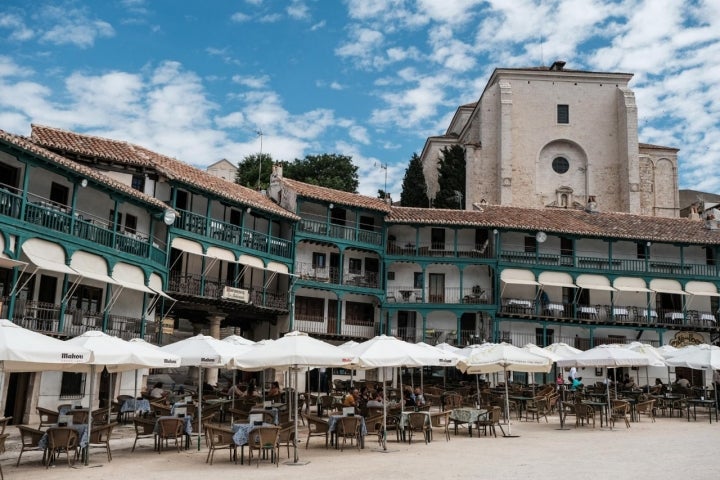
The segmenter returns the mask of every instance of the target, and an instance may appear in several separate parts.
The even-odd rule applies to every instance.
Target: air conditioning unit
[[[233,287],[225,286],[223,290],[221,298],[231,300],[247,303],[249,302],[249,290],[243,289]]]

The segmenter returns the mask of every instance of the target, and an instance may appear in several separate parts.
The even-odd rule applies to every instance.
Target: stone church
[[[493,72],[479,100],[459,107],[444,135],[427,138],[421,156],[430,198],[434,198],[438,190],[437,167],[441,149],[456,144],[465,148],[466,166],[466,207],[469,211],[488,204],[543,208],[595,208],[599,210],[665,217],[679,217],[677,149],[641,143],[638,139],[638,118],[634,92],[628,86],[633,74],[582,71],[566,69],[565,62],[557,61],[548,67],[522,68],[499,68]]]

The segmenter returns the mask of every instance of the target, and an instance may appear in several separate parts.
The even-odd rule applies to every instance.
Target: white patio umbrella
[[[506,343],[491,344],[483,348],[476,349],[465,359],[458,362],[457,367],[465,373],[490,373],[503,371],[505,379],[505,414],[508,421],[508,436],[512,436],[510,423],[509,406],[508,371],[542,372],[546,373],[550,371],[552,364],[549,358],[543,357]]]
[[[179,366],[180,362],[179,357],[161,351],[138,343],[131,343],[116,337],[108,335],[100,331],[90,330],[79,336],[69,339],[66,343],[93,351],[93,359],[89,362],[90,378],[90,384],[88,410],[88,438],[91,434],[93,394],[97,366],[102,366],[110,372],[118,372],[134,370],[141,368],[167,368]],[[85,464],[89,463],[89,453],[85,458]],[[77,371],[79,367],[75,366],[70,369]]]
[[[309,336],[305,332],[293,331],[274,341],[247,351],[232,358],[228,363],[228,367],[249,370],[261,370],[267,368],[291,368],[295,373],[294,405],[297,405],[297,374],[299,369],[309,366],[323,365],[329,367],[345,366],[351,363],[352,359],[347,352],[340,348]],[[294,464],[300,464],[296,444],[294,450]],[[297,415],[294,415],[294,422],[295,436],[297,439]]]
[[[666,359],[667,366],[683,367],[700,370],[720,370],[720,347],[714,345],[702,344],[687,347],[678,350],[677,354],[667,359]],[[717,413],[719,399],[718,394],[718,389],[716,385],[714,389],[715,395],[715,407]]]
[[[198,450],[200,449],[200,445],[202,430],[202,388],[203,384],[202,375],[203,368],[220,368],[225,367],[238,352],[239,347],[229,342],[225,342],[206,335],[198,334],[198,335],[184,339],[174,343],[163,346],[159,350],[174,354],[180,357],[180,366],[191,366],[198,367],[199,374],[198,379],[199,386],[198,409]]]
[[[242,346],[255,345],[255,342],[238,335],[231,335],[222,339],[222,341],[227,342],[233,345],[238,346]],[[235,388],[231,388],[231,400],[234,407],[235,392]],[[233,379],[232,383],[233,387],[236,385],[236,374],[237,370],[233,369]],[[232,421],[232,415],[231,418]]]
[[[359,368],[368,369],[381,368],[382,376],[381,380],[384,384],[384,367],[409,367],[436,366],[452,366],[456,362],[447,353],[437,349],[427,349],[415,344],[408,343],[391,336],[380,335],[359,344],[349,350],[355,357],[354,363]],[[388,398],[386,394],[383,403],[383,450],[387,450],[386,437],[387,402]]]
[[[562,356],[560,355],[540,347],[532,343],[527,343],[522,349],[540,356],[548,358],[553,363],[562,358]],[[535,384],[533,381],[533,393]]]
[[[631,350],[644,355],[648,357],[649,363],[646,367],[646,379],[648,387],[648,393],[650,389],[649,374],[649,366],[660,367],[665,367],[666,363],[664,358],[661,353],[659,353],[655,347],[649,344],[644,344],[640,342],[631,342],[630,344],[626,344],[625,347]]]
[[[603,344],[581,353],[572,358],[560,360],[556,364],[561,367],[601,367],[614,368],[623,367],[646,366],[650,363],[647,357],[617,344]],[[608,404],[608,409],[610,406],[610,395],[609,386],[606,382],[606,388]]]

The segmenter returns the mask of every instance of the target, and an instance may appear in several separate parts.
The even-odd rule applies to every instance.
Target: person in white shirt
[[[681,374],[678,374],[677,377],[675,384],[679,386],[684,388],[688,388],[690,387],[690,383],[688,379],[684,378]]]
[[[571,366],[570,372],[568,376],[569,381],[572,383],[572,380],[576,378],[577,374],[577,368],[573,366],[572,368]]]

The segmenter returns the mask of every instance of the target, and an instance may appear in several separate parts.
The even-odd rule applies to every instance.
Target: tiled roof
[[[378,211],[385,213],[390,212],[391,208],[386,202],[381,199],[353,193],[346,192],[301,182],[283,177],[282,182],[297,193],[298,195],[306,198],[310,198],[340,205]]]
[[[294,220],[299,218],[273,202],[261,193],[240,185],[225,180],[178,160],[130,143],[77,133],[45,126],[32,125],[32,140],[39,145],[61,152],[66,152],[91,159],[100,159],[121,164],[153,169],[165,177],[190,185],[225,199],[263,211]]]
[[[672,242],[692,244],[720,244],[720,230],[709,230],[704,227],[704,222],[685,218],[669,218],[645,216],[622,213],[591,213],[581,210],[547,208],[541,209],[489,205],[483,207],[483,211],[471,211],[393,207],[386,219],[387,224],[417,224],[491,228],[521,230],[532,232],[543,231],[549,233],[602,238],[613,238],[643,241]]]
[[[170,208],[165,203],[153,197],[138,191],[103,174],[99,171],[88,167],[57,154],[54,152],[40,146],[25,137],[16,135],[0,130],[0,140],[7,143],[20,150],[38,157],[44,158],[69,170],[75,172],[80,176],[88,179],[98,184],[104,185],[117,191],[163,210]]]

